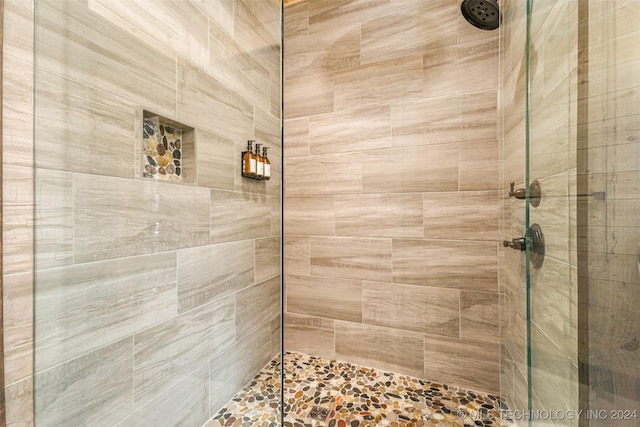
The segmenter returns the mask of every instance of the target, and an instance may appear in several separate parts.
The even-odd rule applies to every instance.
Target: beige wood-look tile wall
[[[279,351],[280,343],[280,192],[281,188],[280,1],[196,0],[80,1],[38,0],[36,88],[34,82],[34,18],[33,1],[5,0],[3,129],[5,362],[7,426],[33,426],[34,376],[38,425],[141,425],[201,425]],[[197,157],[195,185],[150,182],[139,177],[142,109],[150,110],[195,128]],[[248,138],[269,145],[273,176],[269,182],[250,182],[240,177],[239,158]],[[36,159],[33,154],[34,92],[38,95]],[[34,367],[34,328],[38,332]],[[37,312],[33,313],[35,276]],[[38,247],[34,261],[34,234]]]
[[[3,63],[3,251],[4,322],[6,419],[8,425],[33,425],[33,270],[33,112],[33,3],[5,0]],[[65,248],[61,247],[60,257],[64,258]]]
[[[473,29],[460,14],[458,2],[433,0],[379,0],[367,2],[310,0],[285,3],[284,134],[285,172],[284,195],[286,309],[285,322],[285,349],[332,357],[495,393],[499,392],[498,365],[498,154],[497,123],[498,33]]]

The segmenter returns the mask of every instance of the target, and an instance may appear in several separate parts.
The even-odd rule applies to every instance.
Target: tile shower
[[[508,32],[475,30],[459,14],[459,2],[444,0],[284,1],[284,54],[281,58],[279,0],[183,0],[179,1],[35,0],[36,7],[21,0],[5,0],[4,95],[4,265],[8,425],[272,425],[279,420],[280,388],[284,388],[285,425],[417,425],[496,425],[501,392],[522,396],[522,381],[500,371],[500,351],[508,347],[509,364],[516,365],[522,356],[521,318],[514,318],[505,341],[499,323],[505,295],[499,287],[499,218],[506,175],[521,178],[510,160],[522,161],[522,152],[499,152],[499,63],[508,79],[502,83],[514,114],[503,117],[509,143],[521,137],[521,49],[522,9],[512,7]],[[239,158],[248,138],[269,145],[273,176],[267,183],[241,179]],[[150,136],[164,133],[168,140],[159,149]],[[510,253],[506,263],[520,262]]]
[[[328,9],[323,1],[299,2],[285,9],[285,40],[291,52],[284,60],[284,117],[280,116],[279,6],[274,2],[236,1],[164,3],[146,9],[143,2],[38,0],[36,11],[18,0],[6,0],[7,21],[23,24],[7,27],[5,99],[14,101],[6,117],[7,186],[20,186],[26,199],[9,200],[4,221],[15,234],[35,229],[35,249],[17,239],[7,245],[5,279],[17,307],[8,317],[20,327],[8,333],[8,424],[30,423],[34,393],[37,425],[89,423],[132,425],[155,420],[195,426],[210,417],[280,351],[280,322],[284,320],[286,349],[497,393],[497,212],[496,78],[478,82],[463,73],[495,69],[497,65],[497,37],[462,25],[453,5],[406,1],[391,17],[385,0],[364,7]],[[161,153],[144,144],[145,123],[155,117],[184,125],[194,138],[191,154],[173,143],[172,161],[190,155],[194,162],[167,182],[150,178]],[[273,178],[267,183],[241,180],[238,160],[247,138],[262,141],[272,147]],[[280,120],[285,120],[285,239],[280,236],[282,160],[280,156]],[[285,247],[285,319],[280,318],[280,240]],[[394,49],[408,32],[417,36],[438,28],[421,42]],[[164,19],[173,32],[157,31],[146,23]],[[462,206],[473,199],[480,208],[471,215]],[[35,330],[35,366],[31,364],[31,330]],[[34,119],[29,93],[35,93],[38,108]],[[28,322],[32,298],[35,302],[35,323]],[[28,52],[35,43],[37,68]],[[417,304],[398,310],[411,297]],[[442,281],[452,269],[460,275]]]
[[[288,350],[357,363],[495,393],[499,391],[498,330],[498,137],[497,132],[498,32],[475,29],[462,18],[457,2],[373,1],[360,6],[311,0],[293,3],[284,9],[284,266],[285,296],[284,347]]]

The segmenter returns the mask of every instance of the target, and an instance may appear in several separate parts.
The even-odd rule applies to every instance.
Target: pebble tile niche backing
[[[284,359],[284,427],[369,427],[380,426],[403,427],[487,427],[510,426],[514,424],[506,420],[501,424],[500,415],[505,408],[496,396],[389,372],[338,361],[319,358],[297,353],[287,352]],[[280,359],[276,358],[263,368],[254,379],[231,399],[204,427],[238,427],[242,426],[265,427],[279,427],[280,371]]]
[[[158,115],[150,115],[151,113],[145,111],[143,122],[143,164],[142,177],[177,182],[183,182],[184,170],[184,149],[189,140],[193,138],[193,128],[176,122]]]

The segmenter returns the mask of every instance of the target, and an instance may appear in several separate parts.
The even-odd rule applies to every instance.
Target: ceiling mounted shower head
[[[498,2],[495,0],[464,0],[461,5],[461,12],[467,21],[476,27],[485,30],[492,30],[498,28],[500,24],[501,18]]]

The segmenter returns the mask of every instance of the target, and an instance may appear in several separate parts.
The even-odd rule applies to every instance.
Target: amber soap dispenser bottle
[[[263,179],[264,173],[264,162],[263,158],[260,153],[260,148],[261,144],[257,143],[256,146],[255,156],[256,158],[256,178],[261,179]]]
[[[253,140],[249,140],[247,143],[247,151],[242,153],[242,175],[245,176],[255,178],[257,171],[257,165],[256,158],[253,152]]]

